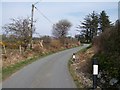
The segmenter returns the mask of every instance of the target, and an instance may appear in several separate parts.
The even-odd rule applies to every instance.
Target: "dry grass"
[[[71,64],[70,65],[70,72],[72,72],[72,75],[75,82],[78,88],[91,88],[92,86],[92,79],[91,81],[92,75],[92,63],[91,59],[94,54],[94,49],[92,48],[90,48],[84,51],[84,49],[82,52],[78,52],[76,55],[77,58],[75,62]]]

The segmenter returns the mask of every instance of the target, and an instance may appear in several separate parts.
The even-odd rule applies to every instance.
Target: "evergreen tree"
[[[90,42],[91,38],[91,32],[90,28],[91,24],[91,20],[90,15],[87,15],[85,19],[84,17],[84,21],[80,24],[82,24],[80,28],[84,29],[82,31],[82,33],[85,37],[87,43]]]
[[[78,28],[82,28],[83,29],[82,32],[85,37],[86,41],[87,42],[91,42],[93,38],[97,35],[98,27],[98,15],[93,11],[94,12],[90,14],[85,17],[83,22],[81,23],[82,25]]]
[[[107,27],[108,29],[110,27],[110,23],[109,16],[108,17],[105,11],[102,11],[100,14],[99,22],[100,20],[99,24],[100,22],[100,28],[103,33]]]
[[[96,36],[97,36],[98,28],[98,17],[97,12],[96,14],[94,10],[93,13],[91,15],[91,28],[89,29],[93,30],[91,32],[92,37],[91,35],[91,39],[92,38]]]

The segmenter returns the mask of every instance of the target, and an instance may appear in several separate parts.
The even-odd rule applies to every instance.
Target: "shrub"
[[[108,83],[106,82],[111,82],[110,81],[112,78],[116,78],[118,81],[119,86],[120,84],[120,27],[119,29],[120,23],[117,23],[116,25],[108,29],[99,36],[95,38],[93,44],[96,50],[97,50],[97,54],[94,56],[98,58],[99,62],[100,69],[103,73],[104,72],[105,75],[103,75],[104,78],[106,74],[107,76],[107,77],[103,79],[106,81],[105,85],[106,84],[107,87],[109,87],[109,83]],[[103,85],[104,87],[104,84]]]
[[[61,48],[61,44],[59,40],[53,39],[55,40],[52,40],[50,44],[53,48],[57,49]]]

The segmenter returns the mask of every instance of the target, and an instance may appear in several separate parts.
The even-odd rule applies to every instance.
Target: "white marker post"
[[[74,62],[75,62],[76,57],[74,52],[72,57]]]
[[[98,63],[96,58],[94,58],[93,61],[93,89],[96,89],[97,87],[97,81],[98,69]]]

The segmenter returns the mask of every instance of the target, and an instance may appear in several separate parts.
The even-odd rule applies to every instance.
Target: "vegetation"
[[[98,58],[99,62],[100,71],[101,73],[101,77],[99,81],[101,87],[107,88],[112,87],[118,87],[120,84],[120,47],[119,49],[120,45],[120,21],[118,20],[117,20],[115,25],[114,26],[110,28],[106,28],[104,32],[98,37],[96,37],[94,41],[94,45],[96,48],[97,53],[96,54],[94,57]],[[104,80],[104,82],[101,82],[101,80]]]
[[[106,13],[105,11],[102,11],[100,14],[99,20],[100,24],[100,29],[103,33],[105,30],[105,29],[110,27],[110,23],[109,18]]]
[[[94,12],[91,14],[87,15],[83,22],[82,23],[81,22],[82,26],[80,25],[76,28],[78,28],[78,30],[82,29],[82,32],[80,32],[80,35],[76,35],[76,39],[77,38],[83,42],[92,42],[92,44],[94,48],[95,54],[91,59],[92,61],[92,58],[96,58],[98,59],[99,67],[98,84],[99,87],[104,88],[115,88],[120,86],[120,47],[120,20],[117,20],[115,24],[112,25],[109,19],[109,15],[108,17],[105,11],[102,11],[99,15]]]
[[[107,28],[111,26],[110,24],[109,17],[107,16],[105,11],[103,11],[99,14],[101,15],[97,14],[94,10],[93,12],[85,17],[83,23],[82,21],[81,25],[78,25],[77,29],[80,30],[78,29],[82,29],[81,32],[81,34],[79,35],[77,35],[79,41],[80,40],[83,42],[87,42],[88,43],[92,42],[93,38],[104,31],[106,27]]]
[[[92,72],[92,68],[91,64],[92,62],[90,58],[92,57],[93,53],[94,50],[90,48],[93,47],[91,45],[86,48],[82,49],[74,55],[76,55],[76,61],[73,61],[72,58],[69,60],[68,64],[69,70],[77,87],[80,88],[92,88],[92,82],[91,78],[92,78],[91,74]]]
[[[93,38],[93,37],[97,35],[97,32],[98,28],[97,30],[98,26],[98,15],[93,11],[94,12],[88,15],[84,18],[84,22],[80,23],[83,25],[79,25],[78,29],[79,27],[79,29],[82,28],[83,30],[82,29],[82,34],[85,38],[86,42],[91,42]]]
[[[10,35],[8,36],[12,39],[9,39],[13,41],[12,42],[18,41],[15,43],[17,43],[22,46],[24,47],[24,51],[25,51],[29,43],[31,43],[31,35],[30,37],[31,33],[33,34],[35,30],[35,28],[31,31],[30,23],[29,18],[22,19],[18,18],[19,19],[12,19],[11,18],[12,22],[3,26],[3,29],[6,34],[4,35]]]
[[[56,39],[57,38],[60,39],[60,40],[64,45],[65,41],[64,42],[66,35],[67,35],[70,28],[72,24],[68,21],[66,20],[60,20],[59,22],[53,25],[53,29],[52,33]]]

